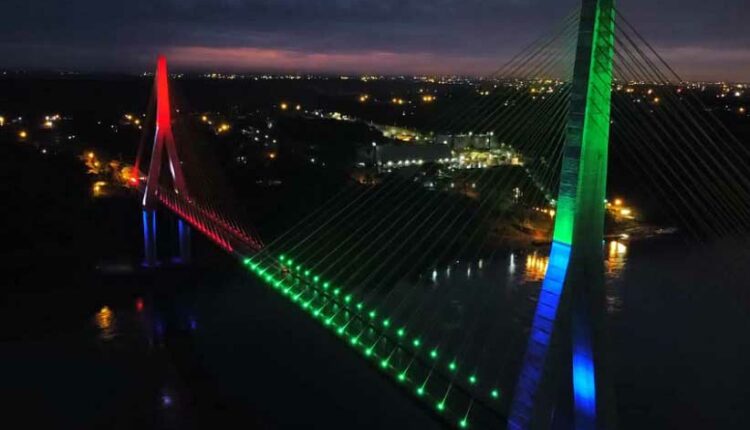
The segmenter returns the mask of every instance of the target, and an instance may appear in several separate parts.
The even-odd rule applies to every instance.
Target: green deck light
[[[337,332],[340,336],[341,335],[344,333],[345,329],[343,326],[341,327],[337,330]]]
[[[438,350],[436,349],[434,349],[430,351],[430,356],[432,359],[436,359],[438,356]]]
[[[468,423],[467,419],[462,419],[459,423],[459,427],[463,428],[467,428],[468,427]]]
[[[454,361],[453,361],[449,363],[449,367],[450,371],[455,371],[457,368],[457,363]]]
[[[388,366],[388,360],[386,359],[380,362],[381,367],[383,368],[387,368]]]
[[[313,277],[313,279],[314,283],[318,283],[320,279],[319,276],[318,277],[317,275]]]
[[[334,294],[334,295],[338,296],[340,294],[340,290],[341,289],[337,288],[336,289],[335,288],[333,292]]]
[[[344,299],[346,303],[349,303],[351,301],[352,297],[351,295],[346,295]]]
[[[382,323],[385,328],[386,326],[386,328],[390,326],[390,320],[388,319],[384,319]]]
[[[352,337],[351,340],[351,344],[353,345],[357,345],[359,341],[358,342],[358,337]]]
[[[399,337],[403,337],[405,334],[406,333],[404,328],[400,328],[399,330],[398,328],[397,334]]]
[[[323,285],[323,289],[326,290],[330,287],[330,283],[328,282],[324,282]]]
[[[477,382],[477,377],[474,375],[470,375],[469,378],[469,383],[473,385],[475,385]]]
[[[305,277],[309,277],[310,273],[310,271],[309,270],[305,270],[304,273]]]
[[[279,257],[279,260],[283,262],[285,259],[285,257],[282,253]]]
[[[361,302],[357,304],[356,307],[358,310],[362,310],[363,308],[363,303]]]
[[[500,397],[500,391],[497,389],[493,389],[490,394],[492,398],[497,399]]]
[[[404,382],[406,379],[406,370],[398,375],[398,379],[400,382]]]
[[[243,264],[247,266],[248,265],[250,264],[252,260],[250,258],[246,258],[243,260]]]
[[[373,319],[375,318],[377,314],[376,315],[376,310],[375,312],[374,310],[369,312],[369,316],[372,320]]]
[[[297,265],[296,269],[298,272],[301,271],[301,265]]]
[[[365,355],[367,356],[371,356],[373,352],[374,347],[370,347],[365,350]]]
[[[331,318],[326,319],[325,324],[327,325],[331,325],[333,321],[334,317],[329,317]]]
[[[422,396],[423,396],[425,391],[423,387],[419,387],[416,391],[417,395],[421,397]]]
[[[442,401],[438,403],[437,402],[436,409],[439,411],[443,411],[445,408],[445,403],[446,402]]]
[[[419,338],[415,338],[412,342],[412,345],[416,348],[418,348],[421,344],[421,340]]]

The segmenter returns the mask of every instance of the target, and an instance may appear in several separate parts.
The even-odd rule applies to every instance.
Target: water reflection
[[[113,339],[116,334],[116,320],[113,311],[108,306],[104,306],[95,314],[95,322],[100,331],[99,337],[103,340],[108,341]]]
[[[173,401],[172,396],[168,394],[165,389],[162,394],[161,399],[162,406],[166,408],[172,406]]]
[[[195,298],[189,293],[181,292],[175,295],[151,294],[124,299],[109,298],[90,314],[91,337],[95,339],[103,353],[102,360],[115,360],[118,364],[124,359],[140,373],[148,376],[149,382],[135,384],[128,394],[137,397],[138,404],[160,424],[159,428],[186,428],[184,424],[193,421],[192,413],[184,408],[184,399],[188,398],[188,392],[178,384],[180,377],[173,371],[176,362],[187,375],[197,370],[195,363],[191,358],[194,337],[202,320],[191,301]]]
[[[624,241],[613,240],[606,244],[605,261],[604,261],[607,280],[615,280],[621,277],[627,262],[628,246]],[[549,264],[549,257],[546,252],[534,251],[527,255],[524,270],[524,281],[529,282],[538,282],[543,280]],[[513,253],[510,256],[509,273],[513,274],[515,267]]]
[[[549,256],[539,254],[536,250],[531,254],[527,255],[524,277],[525,281],[530,282],[537,282],[543,280],[545,276],[549,263]]]
[[[617,314],[622,310],[623,304],[622,296],[616,285],[620,280],[626,267],[628,251],[628,245],[622,241],[616,240],[608,242],[607,249],[607,254],[605,260],[606,292],[607,312],[610,314]]]
[[[605,260],[605,272],[608,279],[615,279],[619,278],[624,270],[627,260],[628,246],[620,241],[614,240],[609,242],[607,256]]]

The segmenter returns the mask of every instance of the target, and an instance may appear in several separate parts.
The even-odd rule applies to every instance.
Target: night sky
[[[84,71],[136,72],[150,69],[157,51],[167,54],[175,71],[271,71],[363,73],[448,73],[481,75],[490,72],[560,19],[576,5],[579,0],[126,0],[4,0],[0,6],[0,68],[49,69]],[[750,81],[750,8],[746,0],[619,0],[620,9],[675,67],[686,78]]]

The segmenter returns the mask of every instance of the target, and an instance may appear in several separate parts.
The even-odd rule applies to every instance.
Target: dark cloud
[[[392,72],[417,70],[407,63],[399,64],[397,59],[419,58],[419,71],[434,61],[436,70],[447,71],[454,62],[457,72],[480,72],[491,64],[497,64],[550,27],[578,4],[578,0],[135,0],[120,2],[85,0],[5,0],[0,17],[0,53],[6,67],[48,67],[102,70],[141,70],[151,63],[155,52],[204,53],[212,60],[183,58],[180,65],[187,68],[221,68],[220,53],[235,55],[225,66],[235,68],[275,68],[272,62],[265,65],[250,56],[254,52],[271,61],[274,52],[282,54],[287,65],[296,65],[292,58],[309,59],[314,55],[345,59],[349,65],[371,52],[389,56],[388,69],[372,71]],[[701,76],[715,72],[718,77],[739,78],[750,70],[750,61],[739,55],[750,42],[745,28],[750,16],[744,0],[709,2],[701,0],[632,0],[622,4],[623,11],[654,44]],[[690,61],[685,52],[701,52],[704,56]],[[730,58],[731,70],[719,62]]]

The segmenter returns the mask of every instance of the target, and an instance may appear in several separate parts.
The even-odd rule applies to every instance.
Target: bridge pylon
[[[157,68],[155,78],[155,85],[157,105],[157,113],[155,134],[146,184],[143,192],[142,205],[142,217],[144,237],[144,265],[151,266],[158,264],[157,247],[157,225],[156,210],[160,188],[159,180],[163,162],[163,153],[167,154],[167,161],[172,179],[173,192],[184,197],[189,196],[183,172],[182,165],[178,157],[171,121],[171,108],[166,57],[160,55],[157,59]],[[179,262],[186,263],[190,261],[191,253],[190,239],[191,235],[190,227],[184,220],[177,219],[177,230],[179,245]]]
[[[553,240],[548,271],[544,280],[519,378],[517,383],[508,423],[509,429],[547,429],[551,428],[610,429],[616,426],[613,386],[610,381],[610,372],[606,357],[606,313],[603,242],[613,72],[615,17],[614,0],[582,0],[572,87]]]

